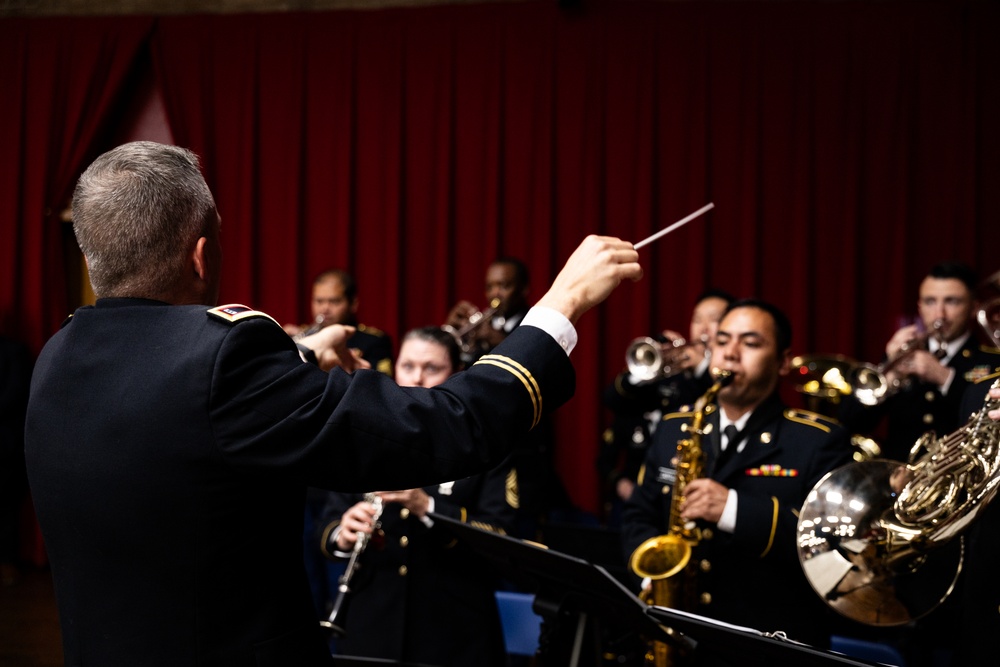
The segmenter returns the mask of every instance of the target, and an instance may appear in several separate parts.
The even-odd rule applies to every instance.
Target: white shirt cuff
[[[571,322],[561,313],[553,309],[542,306],[533,306],[526,314],[521,323],[522,326],[533,326],[546,332],[562,347],[568,356],[575,347],[578,341],[577,331]]]
[[[421,522],[429,528],[433,527],[434,523],[429,515],[435,511],[435,498],[432,496],[428,496],[428,504],[427,513],[422,517],[420,517]]]
[[[717,524],[717,528],[722,531],[730,534],[735,531],[735,527],[737,515],[737,492],[733,489],[728,489],[727,501],[721,516]]]

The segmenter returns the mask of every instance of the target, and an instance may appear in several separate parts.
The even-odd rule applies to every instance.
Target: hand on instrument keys
[[[320,368],[327,371],[338,366],[350,373],[358,369],[366,369],[371,367],[370,363],[360,357],[360,352],[347,348],[347,341],[355,333],[355,327],[335,324],[324,328],[314,334],[302,338],[297,342],[312,350],[316,355]]]
[[[397,503],[402,505],[418,518],[423,518],[428,512],[430,502],[428,494],[419,488],[413,489],[378,493],[382,498],[384,503]]]
[[[600,303],[625,279],[637,281],[642,277],[642,270],[638,263],[638,254],[631,243],[614,237],[590,235],[577,247],[555,279],[549,289],[535,305],[552,308],[563,314],[574,324],[583,313]]]
[[[368,502],[361,501],[348,509],[341,517],[340,529],[336,541],[338,551],[352,551],[360,533],[371,534],[374,527],[374,519],[376,512],[375,506]]]
[[[716,481],[706,478],[699,478],[688,483],[684,490],[685,499],[680,509],[682,519],[687,520],[702,519],[716,524],[721,517],[727,501],[729,489]]]
[[[1000,399],[1000,388],[993,388],[989,390],[989,394],[990,398],[996,400]],[[988,412],[988,416],[995,421],[1000,421],[1000,409],[996,409]]]

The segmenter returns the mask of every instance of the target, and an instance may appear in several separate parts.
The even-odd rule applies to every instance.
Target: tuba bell
[[[1000,400],[987,397],[981,410],[972,414],[965,426],[941,438],[928,432],[913,445],[907,465],[882,459],[848,464],[827,474],[810,492],[800,512],[797,538],[799,559],[809,584],[834,610],[855,621],[874,626],[902,625],[928,614],[951,594],[961,569],[964,548],[962,533],[994,498],[1000,483],[1000,423],[991,420],[986,413],[1000,406]]]

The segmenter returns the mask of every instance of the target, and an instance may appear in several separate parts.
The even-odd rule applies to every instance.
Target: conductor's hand
[[[324,328],[314,334],[302,338],[297,342],[313,350],[316,355],[320,368],[328,371],[334,367],[339,366],[349,373],[360,368],[370,368],[370,363],[360,358],[358,353],[348,349],[347,341],[355,333],[355,327],[335,324]]]
[[[642,277],[642,270],[638,263],[638,254],[631,243],[614,237],[589,235],[578,247],[569,258],[549,289],[536,305],[550,307],[560,312],[575,324],[581,315],[601,302],[625,279],[637,281]]]
[[[374,525],[375,507],[370,503],[363,501],[351,507],[342,515],[340,529],[336,541],[338,551],[352,551],[360,533],[371,535]]]
[[[716,481],[706,478],[700,478],[690,481],[685,488],[685,499],[680,509],[682,519],[687,520],[702,519],[716,524],[721,517],[727,501],[729,489]]]
[[[418,518],[422,518],[427,514],[429,506],[429,498],[428,494],[419,488],[409,490],[380,492],[378,495],[382,497],[383,501],[387,503],[397,503],[402,505]]]

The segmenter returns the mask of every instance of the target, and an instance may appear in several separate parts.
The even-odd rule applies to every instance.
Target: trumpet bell
[[[920,618],[938,606],[952,591],[961,569],[963,546],[961,539],[934,546],[922,544],[921,530],[904,526],[896,517],[894,505],[909,476],[908,466],[897,462],[877,459],[848,464],[829,473],[810,493],[800,512],[797,541],[799,559],[806,577],[813,589],[838,613],[855,621],[874,626],[898,626]]]
[[[630,374],[640,382],[650,382],[656,380],[664,374],[664,362],[659,343],[650,336],[633,340],[626,352],[626,365]]]
[[[875,406],[882,402],[888,394],[890,386],[885,374],[875,367],[869,364],[860,364],[850,372],[850,382],[855,398],[865,406]]]

